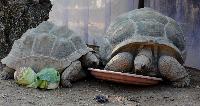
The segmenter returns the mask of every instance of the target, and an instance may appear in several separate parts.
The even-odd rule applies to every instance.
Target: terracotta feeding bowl
[[[97,69],[89,68],[87,69],[90,70],[92,75],[96,78],[104,80],[112,81],[120,83],[128,84],[143,85],[153,85],[157,84],[161,81],[163,80],[160,78],[153,77],[140,75],[125,73],[110,71]]]

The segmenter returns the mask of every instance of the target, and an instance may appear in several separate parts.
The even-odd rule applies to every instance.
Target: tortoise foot
[[[176,87],[180,88],[189,86],[190,84],[190,77],[188,76],[184,78],[173,82],[172,83],[173,86]]]

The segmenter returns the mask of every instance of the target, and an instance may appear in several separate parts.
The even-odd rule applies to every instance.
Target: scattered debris
[[[108,101],[107,97],[102,95],[99,95],[95,96],[94,100],[96,100],[96,102],[101,103],[107,103]]]

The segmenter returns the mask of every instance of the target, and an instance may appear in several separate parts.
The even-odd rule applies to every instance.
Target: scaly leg
[[[170,81],[172,81],[172,84],[176,87],[182,87],[189,86],[190,82],[190,78],[188,73],[184,67],[174,58],[170,56],[161,56],[159,60],[158,65],[161,75]]]
[[[72,62],[72,64],[64,70],[64,71],[61,76],[61,83],[63,87],[70,87],[73,85],[70,83],[81,79],[85,77],[86,77],[86,73],[82,70],[81,62],[79,61],[74,61],[76,62]]]
[[[128,72],[132,71],[131,68],[132,70],[133,62],[133,58],[132,54],[131,54],[127,52],[123,52],[121,53],[120,53],[116,55],[109,61],[105,67],[106,70],[109,70],[119,72]]]

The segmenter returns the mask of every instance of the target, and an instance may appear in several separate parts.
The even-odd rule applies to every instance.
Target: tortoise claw
[[[180,87],[185,87],[189,86],[190,82],[190,78],[188,77],[186,77],[177,81],[172,82],[172,85],[175,87],[182,88]]]

